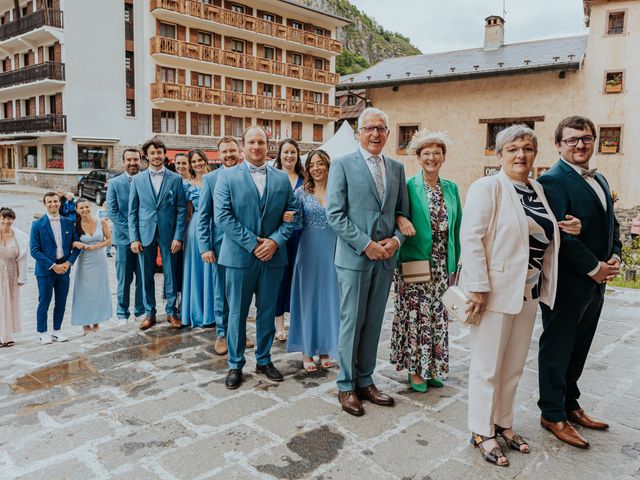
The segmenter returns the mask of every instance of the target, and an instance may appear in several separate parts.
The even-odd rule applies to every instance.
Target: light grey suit
[[[384,199],[380,199],[372,176],[362,155],[359,150],[333,161],[330,169],[327,188],[327,210],[328,224],[338,235],[335,258],[341,297],[340,313],[341,317],[339,348],[340,371],[337,380],[339,391],[346,391],[371,385],[382,322],[396,261],[395,257],[379,261],[370,260],[364,252],[370,241],[377,241],[396,236],[402,244],[404,237],[396,227],[395,220],[397,213],[409,218],[409,203],[403,164],[383,155],[386,182]]]

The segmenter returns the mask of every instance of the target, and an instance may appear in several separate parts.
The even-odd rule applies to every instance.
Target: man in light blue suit
[[[181,328],[182,324],[177,315],[176,308],[178,280],[176,276],[177,259],[176,254],[182,247],[186,222],[186,201],[182,178],[164,167],[166,148],[162,142],[153,139],[146,142],[142,148],[149,162],[149,168],[135,176],[132,180],[129,199],[129,233],[132,253],[138,254],[143,280],[143,296],[145,308],[145,317],[139,324],[140,330],[145,330],[156,324],[156,306],[154,277],[158,247],[162,256],[166,301],[165,309],[167,320],[175,328]]]
[[[396,225],[396,216],[409,216],[409,204],[403,165],[381,153],[389,134],[387,114],[377,109],[367,107],[358,120],[359,149],[332,162],[327,185],[327,211],[328,223],[337,234],[335,260],[341,296],[340,314],[339,353],[340,370],[337,381],[341,406],[347,413],[357,416],[365,414],[360,399],[366,399],[378,405],[393,406],[393,398],[377,389],[373,382],[372,375],[375,367],[379,336],[396,261],[395,253],[405,239]]]
[[[256,294],[256,372],[265,374],[272,381],[282,381],[283,377],[271,361],[270,351],[275,333],[275,317],[276,297],[274,288],[280,284],[287,263],[286,242],[293,230],[293,223],[282,222],[284,211],[297,211],[292,189],[286,174],[266,165],[268,146],[267,134],[262,127],[252,126],[245,131],[243,137],[244,162],[234,167],[220,171],[216,184],[214,196],[214,213],[215,227],[221,229],[224,233],[218,259],[219,264],[226,268],[226,294],[229,307],[229,319],[227,337],[229,371],[224,385],[230,389],[239,387],[242,380],[242,369],[245,364],[246,319],[253,294]]]
[[[117,282],[117,318],[124,320],[128,319],[130,314],[129,308],[130,304],[130,287],[135,273],[136,280],[134,302],[134,317],[139,317],[145,314],[140,264],[136,255],[130,250],[130,242],[128,220],[128,211],[130,188],[133,178],[140,171],[141,159],[140,152],[136,149],[128,149],[123,152],[124,173],[110,180],[106,196],[107,214],[113,224],[112,243],[115,247],[116,251],[115,261]]]

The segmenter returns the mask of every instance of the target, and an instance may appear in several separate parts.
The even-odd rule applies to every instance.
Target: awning
[[[28,143],[34,143],[34,139],[30,139],[26,140],[25,139],[21,140],[10,140],[0,141],[0,145],[14,145]]]

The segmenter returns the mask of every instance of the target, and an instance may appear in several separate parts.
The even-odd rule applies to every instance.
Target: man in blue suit
[[[243,137],[244,162],[234,167],[220,171],[214,192],[214,216],[216,228],[220,228],[224,234],[217,261],[226,269],[226,294],[229,306],[229,318],[227,337],[229,371],[224,385],[231,390],[240,386],[242,379],[242,369],[245,364],[246,319],[253,294],[256,294],[256,372],[265,374],[272,381],[282,381],[283,377],[271,361],[270,351],[275,333],[275,316],[276,298],[274,287],[280,284],[287,263],[286,242],[293,230],[293,223],[282,222],[284,211],[296,211],[296,205],[287,174],[266,165],[268,146],[267,134],[262,127],[252,126],[245,131]]]
[[[140,170],[141,158],[139,150],[130,148],[123,152],[123,161],[125,172],[109,181],[106,198],[107,208],[107,213],[113,224],[112,242],[116,250],[115,262],[117,282],[117,318],[125,320],[129,318],[130,288],[135,273],[136,280],[135,291],[134,317],[140,317],[145,313],[140,265],[137,256],[131,251],[128,222],[128,211],[130,188],[133,178]]]
[[[60,197],[54,192],[47,192],[42,199],[48,213],[32,223],[30,235],[30,254],[36,260],[35,272],[39,292],[37,312],[37,330],[40,334],[40,340],[42,344],[50,344],[54,340],[62,342],[67,340],[60,330],[64,315],[66,300],[69,289],[71,266],[79,255],[80,250],[73,248],[73,243],[79,239],[74,223],[59,214],[60,204]],[[53,335],[47,333],[47,311],[55,292],[55,303],[53,315]]]
[[[339,351],[338,398],[344,411],[357,417],[365,414],[360,399],[366,399],[375,404],[386,406],[394,405],[393,398],[377,389],[372,380],[381,328],[396,261],[395,253],[405,239],[396,225],[396,215],[409,216],[409,202],[403,165],[381,153],[389,134],[387,114],[375,108],[366,108],[358,119],[359,149],[332,162],[327,185],[327,216],[329,225],[337,234],[335,260],[341,297],[340,314]]]
[[[146,142],[142,148],[149,162],[149,168],[134,177],[131,183],[128,214],[131,251],[139,256],[143,282],[143,296],[145,308],[145,317],[139,324],[140,330],[145,330],[156,324],[156,306],[154,277],[158,247],[162,256],[166,304],[165,309],[167,321],[175,328],[181,328],[182,324],[176,312],[177,288],[176,268],[177,264],[176,254],[182,247],[186,221],[186,201],[182,178],[164,167],[166,148],[162,142],[153,139]]]

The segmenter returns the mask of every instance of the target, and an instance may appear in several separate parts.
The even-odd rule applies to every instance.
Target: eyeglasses
[[[591,144],[595,141],[595,137],[591,135],[586,135],[588,136],[578,137],[573,137],[566,139],[562,140],[562,142],[566,144],[565,145],[569,147],[573,147],[577,146],[580,141],[586,146]]]
[[[376,130],[378,134],[382,135],[388,132],[388,127],[386,126],[364,126],[366,127],[361,127],[360,130],[365,132],[369,134],[372,134]]]
[[[503,153],[509,156],[516,156],[521,149],[524,155],[532,155],[536,153],[536,151],[534,147],[520,147],[516,148],[514,147],[510,147],[512,148],[507,148],[503,150]]]
[[[423,151],[420,153],[420,157],[431,158],[440,158],[444,155],[443,154],[442,152],[435,152]]]

